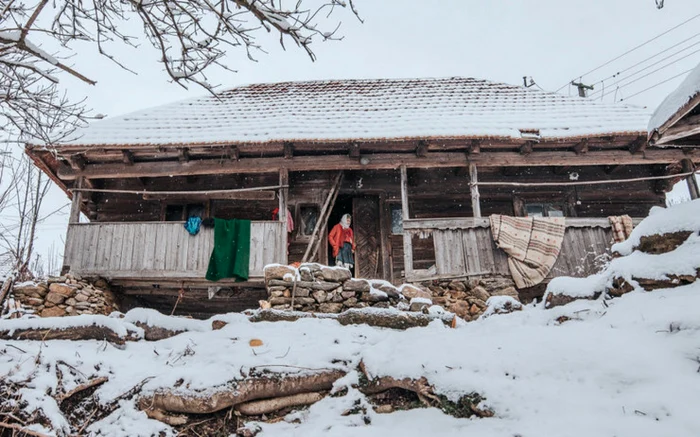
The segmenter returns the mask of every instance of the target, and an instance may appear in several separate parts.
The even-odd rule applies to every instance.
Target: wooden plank
[[[313,259],[318,249],[322,235],[320,235],[321,231],[326,224],[331,210],[337,196],[343,176],[343,172],[341,170],[337,175],[322,207],[317,221],[304,254],[302,258],[302,262],[306,262]],[[317,239],[319,240],[319,244],[315,245]]]
[[[264,236],[264,225],[259,225],[253,226],[251,223],[251,248],[249,270],[251,272],[255,272],[262,271],[263,267]]]
[[[71,207],[69,215],[69,223],[79,223],[79,218],[82,199],[82,194],[79,192],[73,192],[72,195]],[[79,189],[83,186],[85,178],[80,177],[76,180],[75,187]]]
[[[407,166],[405,165],[401,165],[400,170],[401,199],[402,209],[402,220],[404,224],[410,219],[408,193]],[[404,274],[405,277],[409,277],[413,276],[413,262],[412,237],[410,233],[409,234],[404,226],[403,238]]]
[[[471,201],[472,205],[473,217],[481,217],[481,210],[479,190],[477,185],[478,181],[478,177],[477,168],[475,164],[471,163],[469,165],[470,183]]]
[[[280,239],[280,247],[276,247],[272,250],[277,251],[281,250],[280,257],[284,261],[280,264],[287,264],[287,251],[288,241],[287,222],[288,206],[289,188],[283,188],[279,190],[279,220],[284,227],[283,232],[278,235]],[[289,176],[287,168],[280,168],[279,173],[279,186],[289,186]]]
[[[598,150],[579,155],[572,151],[534,151],[526,156],[516,152],[486,152],[482,149],[482,153],[470,155],[468,161],[466,153],[456,152],[432,152],[426,157],[416,157],[414,153],[375,153],[365,165],[349,155],[296,156],[291,159],[281,157],[263,158],[244,158],[239,161],[228,161],[224,164],[220,159],[204,159],[181,163],[177,161],[151,162],[140,162],[129,165],[122,163],[88,164],[84,170],[75,170],[67,166],[60,166],[57,173],[61,180],[73,180],[81,176],[92,179],[128,178],[170,176],[258,173],[268,172],[272,169],[286,168],[290,171],[347,170],[362,170],[395,169],[399,167],[416,168],[465,167],[470,163],[483,167],[522,166],[599,165],[613,165],[617,164],[630,165],[665,164],[676,162],[687,157],[682,150],[672,149],[648,149],[642,153],[632,154],[625,150]],[[700,162],[700,153],[689,157],[695,162]]]
[[[436,218],[432,219],[404,219],[403,224],[404,230],[444,229],[462,229],[478,227],[489,227],[490,223],[488,218]]]

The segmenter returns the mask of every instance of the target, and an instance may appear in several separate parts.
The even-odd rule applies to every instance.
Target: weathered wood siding
[[[72,272],[83,275],[98,275],[109,278],[166,278],[201,279],[205,276],[214,242],[214,229],[202,228],[197,236],[188,235],[181,222],[111,223],[101,223],[74,224],[69,225],[63,266],[69,266]],[[261,277],[265,264],[285,262],[281,239],[282,223],[270,221],[258,221],[251,224],[250,277]]]
[[[494,273],[509,275],[507,255],[495,246],[487,219],[469,219],[412,220],[404,224],[406,231],[413,233],[431,233],[434,241],[436,275],[441,276],[473,276]],[[548,277],[566,276],[583,277],[597,272],[600,267],[600,257],[609,252],[612,239],[612,232],[606,219],[567,219],[567,226],[560,254]]]

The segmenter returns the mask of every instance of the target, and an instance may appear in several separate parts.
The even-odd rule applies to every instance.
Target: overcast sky
[[[587,72],[700,13],[699,0],[666,0],[664,9],[657,9],[654,0],[437,0],[430,2],[414,0],[354,0],[364,24],[348,14],[340,14],[342,41],[316,42],[313,47],[318,59],[315,63],[288,41],[286,52],[280,48],[277,37],[271,36],[262,41],[268,53],[257,53],[257,62],[249,62],[243,52],[231,51],[228,64],[236,73],[220,71],[210,75],[210,82],[224,89],[250,83],[335,78],[397,78],[466,76],[520,85],[524,76],[532,77],[538,86],[546,90],[575,94],[576,90],[564,85],[575,78],[594,85],[600,99],[603,78],[607,102],[624,98],[624,102],[653,108],[682,80],[683,76],[632,97],[636,93],[694,67],[700,60],[700,20],[700,16],[607,66],[581,78]],[[95,86],[86,85],[71,77],[62,77],[62,84],[73,98],[87,98],[87,103],[95,112],[111,116],[204,94],[204,90],[194,87],[188,91],[168,81],[158,60],[158,53],[145,42],[137,49],[113,45],[112,53],[138,74],[129,73],[97,54],[95,47],[77,51],[72,61],[77,70],[98,82]],[[65,216],[56,218],[44,226],[40,246],[42,251],[65,234]],[[623,71],[635,64],[661,52],[665,52],[642,65]],[[57,191],[54,201],[59,204],[66,196]],[[129,29],[125,31],[137,35],[140,28]],[[609,77],[622,71],[619,77]]]

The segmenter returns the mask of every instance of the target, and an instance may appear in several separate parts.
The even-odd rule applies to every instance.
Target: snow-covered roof
[[[438,79],[337,80],[256,84],[234,88],[220,93],[181,101],[95,122],[79,132],[80,138],[69,145],[175,145],[285,141],[332,142],[355,140],[364,141],[445,138],[492,138],[519,139],[538,131],[541,139],[560,139],[615,134],[645,134],[650,113],[645,109],[632,106],[608,104],[511,85],[470,78],[455,77]]]
[[[700,64],[693,69],[679,86],[663,100],[659,106],[654,112],[648,124],[648,131],[650,135],[654,131],[663,127],[673,118],[678,114],[684,114],[692,110],[691,103],[694,99],[700,95]]]

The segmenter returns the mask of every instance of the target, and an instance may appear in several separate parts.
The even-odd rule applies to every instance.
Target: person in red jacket
[[[354,268],[354,259],[353,254],[355,250],[355,243],[353,230],[350,228],[351,224],[351,218],[350,214],[344,214],[341,219],[340,222],[333,227],[330,232],[328,238],[333,251],[333,256],[336,262],[336,266],[344,267],[350,269]]]

